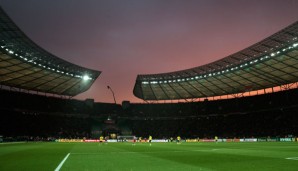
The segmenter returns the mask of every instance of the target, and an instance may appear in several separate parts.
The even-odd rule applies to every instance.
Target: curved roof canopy
[[[25,35],[8,16],[0,6],[0,85],[42,92],[62,95],[73,96],[88,90],[93,83],[102,72],[81,67],[54,56],[36,44]]]
[[[201,66],[185,70],[167,73],[142,75],[138,75],[133,92],[136,97],[146,100],[162,100],[183,99],[187,99],[217,96],[240,93],[268,88],[293,83],[298,81],[298,21],[284,29],[257,43],[245,49],[233,54],[214,62]]]

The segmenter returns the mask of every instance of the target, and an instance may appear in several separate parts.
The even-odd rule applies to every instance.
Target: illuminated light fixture
[[[14,54],[14,52],[10,50],[9,51],[8,50],[9,54]]]
[[[297,47],[298,45],[298,43],[296,42],[291,45],[293,46],[289,46],[285,48],[281,49],[278,51],[273,52],[269,55],[261,57],[257,59],[252,60],[246,63],[239,64],[238,66],[233,67],[223,70],[224,68],[219,68],[217,69],[222,69],[221,71],[213,72],[215,73],[210,73],[203,75],[197,75],[199,76],[185,78],[174,80],[159,81],[159,84],[160,83],[169,83],[173,82],[173,83],[177,82],[181,82],[181,81],[198,79],[205,78],[211,76],[215,76],[220,74],[223,73],[227,72],[228,73],[230,71],[237,70],[239,67],[242,68],[251,64],[257,63],[259,60],[262,61],[271,57],[273,57],[280,54],[282,52],[286,52],[284,51],[290,50]],[[157,84],[158,82],[158,81],[154,81],[152,82],[148,82],[149,85],[149,83],[153,84]],[[250,58],[245,58],[244,61],[248,60]],[[172,78],[177,77],[179,78],[181,76],[173,76],[174,77]],[[230,65],[226,65],[227,68]],[[297,37],[294,38],[297,39]],[[270,49],[273,50],[273,48]],[[215,69],[211,70],[214,71],[214,70]],[[268,51],[263,51],[266,52]],[[241,59],[240,62],[242,61]],[[211,71],[210,69],[209,71]],[[144,84],[146,84],[145,82]]]

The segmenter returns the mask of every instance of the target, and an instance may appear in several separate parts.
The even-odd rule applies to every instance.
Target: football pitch
[[[131,143],[110,143],[106,144],[92,143],[45,143],[39,142],[37,143],[4,143],[0,144],[0,171],[6,171],[13,170],[20,171],[24,170],[33,171],[48,171],[60,170],[63,171],[91,171],[95,170],[106,171],[112,171],[116,170],[123,171],[192,171],[199,171],[224,170],[222,171],[240,170],[281,171],[279,170],[298,171],[298,142],[258,142],[250,143],[246,142],[230,143],[183,143],[179,144],[173,143],[152,143],[151,147],[148,143],[136,143],[136,146]]]

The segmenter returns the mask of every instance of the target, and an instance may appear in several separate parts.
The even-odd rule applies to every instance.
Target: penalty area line
[[[298,160],[298,157],[288,157],[290,158],[286,158],[284,159],[293,160]]]
[[[68,153],[65,157],[60,163],[56,169],[53,171],[59,171],[60,170],[64,163],[67,159],[69,157],[70,153]]]

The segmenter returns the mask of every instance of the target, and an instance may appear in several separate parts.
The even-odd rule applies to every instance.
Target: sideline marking
[[[286,158],[284,159],[293,160],[298,160],[298,157],[288,157],[290,158]]]
[[[5,145],[12,144],[16,144],[27,143],[24,141],[20,141],[22,142],[4,142],[0,143],[0,145]]]
[[[70,153],[68,153],[58,166],[54,171],[59,171],[64,163],[67,159],[69,157]]]

